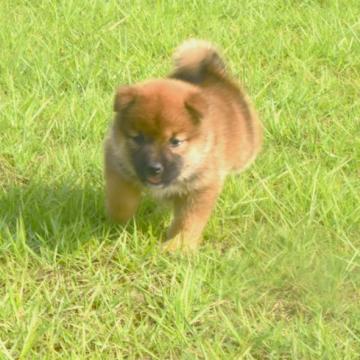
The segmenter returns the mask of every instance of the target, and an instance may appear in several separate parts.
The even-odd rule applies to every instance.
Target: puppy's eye
[[[139,135],[135,135],[130,137],[133,142],[139,145],[141,145],[145,143],[145,138],[143,134],[137,134]]]
[[[181,145],[184,141],[185,140],[181,140],[176,138],[171,138],[169,142],[170,146],[173,147],[177,147]]]

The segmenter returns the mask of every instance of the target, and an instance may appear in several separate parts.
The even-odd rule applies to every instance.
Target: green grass
[[[360,60],[360,4],[359,0],[253,1],[50,1],[2,0],[0,8],[0,359],[357,359],[360,355]],[[255,103],[265,127],[264,148],[255,165],[240,177],[230,176],[205,233],[205,242],[197,256],[165,256],[159,253],[158,245],[170,217],[168,210],[160,207],[150,199],[145,199],[135,220],[124,227],[112,225],[103,214],[102,139],[112,115],[112,98],[116,86],[149,78],[166,76],[171,67],[170,56],[175,46],[188,37],[199,37],[215,42],[222,48],[234,75],[242,81]]]

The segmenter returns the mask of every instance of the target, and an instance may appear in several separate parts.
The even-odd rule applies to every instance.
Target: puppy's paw
[[[134,214],[132,213],[134,212],[120,211],[111,211],[107,210],[107,212],[108,218],[112,221],[110,222],[121,224],[125,224],[130,220],[131,220]]]
[[[161,249],[163,252],[174,253],[176,252],[187,253],[187,254],[196,252],[198,248],[199,244],[199,242],[195,241],[185,241],[179,236],[177,236],[173,238],[169,240],[168,240],[161,245]]]

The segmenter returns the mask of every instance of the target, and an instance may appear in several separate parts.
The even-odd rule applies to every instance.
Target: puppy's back
[[[201,88],[211,102],[216,103],[215,110],[215,124],[217,131],[221,133],[219,137],[224,153],[225,159],[234,170],[244,170],[255,158],[261,147],[262,139],[262,129],[256,113],[245,93],[230,77],[226,69],[226,65],[215,46],[208,42],[201,40],[192,39],[184,42],[175,51],[173,56],[174,66],[174,71],[169,77],[191,83]]]

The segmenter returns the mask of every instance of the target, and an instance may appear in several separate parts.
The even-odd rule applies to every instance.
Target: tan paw
[[[161,250],[165,252],[169,252],[173,253],[179,251],[183,253],[191,253],[196,251],[198,247],[199,243],[200,242],[194,241],[185,241],[178,236],[176,236],[176,237],[169,240],[168,240],[161,245]]]

